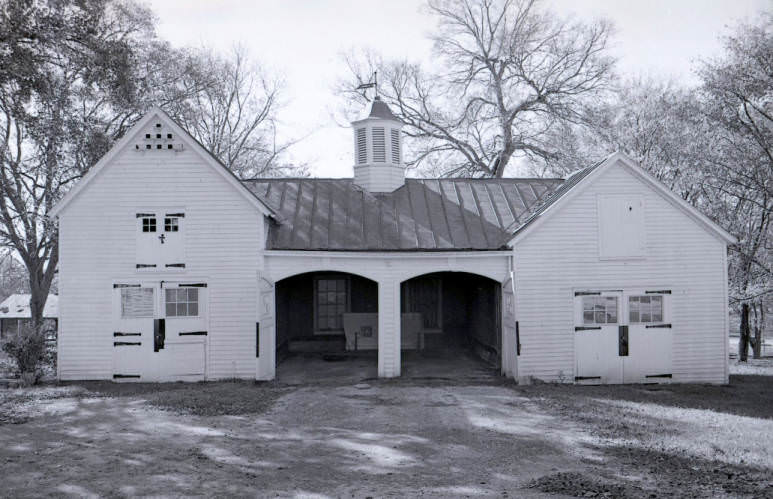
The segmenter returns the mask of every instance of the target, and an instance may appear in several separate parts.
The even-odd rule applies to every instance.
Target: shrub
[[[46,358],[46,342],[44,334],[31,326],[22,326],[18,334],[3,345],[3,349],[12,359],[15,363],[20,376],[30,377],[30,381],[37,383],[43,375],[42,366]]]

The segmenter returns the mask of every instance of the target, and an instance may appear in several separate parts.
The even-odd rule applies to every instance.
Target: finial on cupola
[[[403,124],[392,112],[388,105],[382,101],[377,90],[376,76],[374,72],[374,82],[361,85],[357,89],[374,88],[375,94],[368,114],[365,118],[352,122],[355,149],[354,182],[370,192],[378,193],[391,192],[405,184],[405,168],[402,161],[402,140],[401,129]]]

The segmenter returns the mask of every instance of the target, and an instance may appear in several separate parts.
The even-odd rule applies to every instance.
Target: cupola
[[[402,159],[402,122],[396,118],[387,105],[376,95],[371,106],[370,111],[366,118],[352,122],[355,151],[354,182],[368,191],[376,193],[391,192],[402,186],[405,181],[405,169]]]

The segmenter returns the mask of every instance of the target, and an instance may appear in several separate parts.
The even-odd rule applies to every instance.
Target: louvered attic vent
[[[357,152],[356,150],[357,164],[363,164],[367,162],[367,145],[366,128],[361,128],[356,130],[357,137],[356,146]]]
[[[391,129],[391,159],[392,163],[396,164],[400,164],[400,141],[399,130],[395,129]]]
[[[373,141],[373,162],[386,162],[385,135],[385,129],[382,127],[375,127],[372,129]]]
[[[151,131],[144,134],[144,140],[140,143],[135,143],[135,150],[138,151],[164,150],[171,151],[181,151],[184,145],[180,142],[174,142],[174,134],[164,130],[162,123],[155,123]]]

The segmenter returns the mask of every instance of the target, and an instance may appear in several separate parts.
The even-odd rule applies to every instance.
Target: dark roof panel
[[[310,179],[265,179],[244,181],[247,187],[276,210],[279,221],[270,226],[269,249],[291,250],[408,251],[459,250],[492,250],[503,249],[516,230],[534,211],[539,209],[562,184],[562,179],[407,179],[405,185],[391,193],[372,194],[357,186],[352,179]]]

